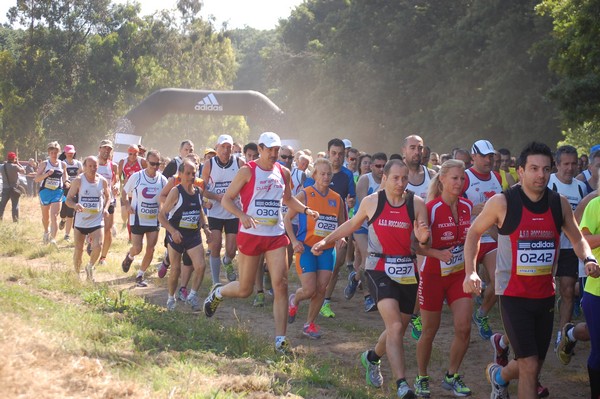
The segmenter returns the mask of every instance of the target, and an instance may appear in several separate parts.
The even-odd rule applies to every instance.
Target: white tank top
[[[80,174],[81,184],[78,195],[78,201],[85,209],[81,212],[76,212],[74,218],[74,226],[81,228],[92,228],[100,226],[104,226],[103,212],[104,206],[104,198],[102,193],[104,178],[98,174],[96,175],[97,181],[95,182],[89,182],[84,174]]]
[[[256,228],[245,229],[240,223],[240,231],[249,234],[261,236],[279,236],[285,233],[283,222],[282,207],[282,201],[285,188],[285,181],[281,165],[276,162],[271,170],[262,170],[254,160],[247,164],[252,173],[252,177],[248,183],[242,188],[240,195],[243,212],[255,219],[257,221]]]
[[[566,197],[573,211],[586,194],[586,187],[584,183],[578,180],[573,178],[571,184],[564,184],[557,178],[555,173],[550,176],[548,184],[548,188]],[[560,241],[560,249],[572,249],[573,247],[569,240],[563,232],[561,232]]]
[[[424,179],[422,183],[418,185],[414,185],[409,182],[407,185],[407,189],[413,192],[418,196],[425,200],[427,196],[428,187],[431,180],[428,168],[424,165],[421,166],[424,172]]]
[[[368,191],[367,192],[367,196],[374,193],[378,191],[381,185],[381,184],[376,182],[373,177],[371,173],[366,174],[366,175],[369,181]],[[362,223],[361,228],[368,229],[368,220],[366,220]],[[355,208],[358,210],[359,203],[358,202]]]
[[[135,212],[129,215],[130,225],[154,227],[158,227],[159,196],[161,191],[167,183],[167,179],[163,175],[159,173],[153,178],[149,177],[143,169],[132,174],[127,181],[123,189],[126,193],[131,194],[131,205]]]
[[[237,157],[233,156],[230,157],[230,161],[224,166],[217,161],[217,156],[210,159],[211,171],[210,170],[209,180],[206,185],[207,191],[220,195],[224,194],[229,187],[233,179],[239,170],[239,166]],[[212,201],[212,208],[207,210],[207,216],[209,217],[221,219],[235,219],[235,216],[223,208],[220,202]]]
[[[464,194],[466,198],[470,200],[474,206],[485,202],[494,195],[502,192],[502,183],[494,172],[490,172],[488,179],[480,179],[469,167],[465,172],[468,182],[468,186]],[[496,241],[488,234],[484,233],[481,238],[480,243],[492,243]],[[475,219],[476,216],[472,216],[471,221]]]
[[[294,197],[303,189],[303,183],[306,179],[306,175],[305,172],[297,168],[293,168],[290,174],[292,188],[291,186],[291,192]],[[293,225],[299,225],[299,215],[297,214],[291,221]],[[287,206],[283,205],[282,211],[284,215],[287,213]]]
[[[112,190],[113,172],[114,174],[113,167],[112,169],[113,164],[111,160],[108,160],[106,164],[101,166],[98,162],[97,173],[100,175],[108,182],[109,189],[110,201],[113,202],[114,200]]]
[[[41,184],[41,188],[44,189],[54,190],[63,188],[63,182],[62,177],[64,173],[63,166],[63,161],[58,160],[56,165],[53,165],[49,159],[46,162],[44,173],[46,173],[51,170],[54,172],[43,180]]]

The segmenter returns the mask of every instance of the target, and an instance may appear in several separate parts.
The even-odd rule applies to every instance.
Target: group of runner
[[[401,154],[361,154],[348,140],[330,139],[325,155],[312,162],[310,150],[296,153],[273,132],[264,132],[256,144],[236,145],[230,135],[220,135],[213,150],[207,148],[201,161],[189,139],[181,143],[180,152],[160,174],[161,155],[151,149],[143,160],[136,145],[129,148],[128,157],[116,166],[110,159],[113,146],[109,140],[101,141],[98,156],[88,156],[75,174],[72,157],[66,162],[58,161],[59,145],[55,142],[48,144],[48,159],[41,164],[35,181],[39,181],[45,242],[55,244],[59,206],[66,188],[66,205],[74,210],[74,270],[79,273],[87,235],[90,259],[84,271],[92,281],[96,262],[106,258],[110,245],[115,200],[119,194],[131,228],[131,247],[122,263],[123,272],[128,272],[135,256],[141,253],[145,236],[146,250],[135,284],[145,286],[144,274],[152,261],[160,227],[165,227],[167,252],[157,274],[162,278],[170,268],[167,308],[174,311],[178,298],[211,317],[225,298],[249,298],[256,290],[255,306],[264,304],[263,272],[267,271],[273,295],[276,350],[287,354],[290,346],[286,337],[287,323],[294,323],[301,301],[310,301],[303,334],[313,339],[322,336],[316,317],[335,317],[330,301],[343,263],[352,265],[344,295],[350,300],[362,283],[366,312],[377,308],[386,326],[374,347],[359,356],[369,385],[382,387],[381,357],[387,355],[400,398],[431,397],[428,365],[444,302],[451,308],[454,330],[447,370],[441,385],[456,396],[472,395],[458,371],[469,347],[472,319],[481,337],[490,341],[495,355],[485,371],[492,388],[491,398],[508,398],[508,382],[517,378],[520,399],[549,396],[538,377],[552,337],[555,269],[560,288],[560,331],[554,344],[560,361],[568,364],[577,338],[593,341],[588,370],[593,398],[600,396],[599,318],[596,306],[600,300],[600,269],[593,253],[600,254],[596,191],[600,151],[592,152],[588,169],[575,177],[579,159],[574,147],[562,146],[554,153],[545,144],[533,143],[524,148],[512,170],[509,165],[510,151],[496,150],[488,140],[477,140],[469,151],[457,149],[451,159],[439,164],[440,155],[430,152],[420,136],[405,137]],[[417,341],[417,375],[412,385],[407,381],[403,340],[409,325]],[[201,231],[206,235],[213,286],[202,305],[198,294],[206,267]],[[488,314],[498,300],[505,334],[493,333]],[[293,252],[301,286],[288,296],[288,272]],[[571,324],[572,309],[580,307],[575,293],[578,282],[587,324]],[[221,285],[221,264],[230,283]],[[516,358],[509,362],[509,342]],[[473,312],[474,296],[482,304]],[[237,275],[232,263],[237,254]],[[64,153],[76,152],[70,145]],[[225,248],[221,257],[224,230]],[[193,274],[189,293],[186,287]]]

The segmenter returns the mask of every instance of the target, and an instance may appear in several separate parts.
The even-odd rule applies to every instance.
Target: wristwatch
[[[591,262],[592,263],[598,264],[598,262],[593,256],[589,256],[587,257],[583,260],[584,264]]]

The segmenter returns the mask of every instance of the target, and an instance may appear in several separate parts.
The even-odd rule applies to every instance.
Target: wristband
[[[310,210],[310,208],[309,207],[305,207],[304,212],[302,212],[306,215],[308,210]]]
[[[587,257],[583,260],[584,264],[587,263],[591,262],[592,263],[598,264],[597,260],[592,256],[589,256]]]

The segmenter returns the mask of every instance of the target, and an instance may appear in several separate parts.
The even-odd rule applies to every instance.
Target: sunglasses
[[[357,158],[348,158],[348,161],[352,162],[357,160]]]
[[[371,166],[372,166],[379,169],[383,168],[386,165],[378,164],[371,164]]]
[[[148,164],[154,167],[156,167],[160,166],[160,162],[148,162]]]
[[[293,159],[293,156],[291,155],[280,155],[281,158],[285,160],[288,160]]]

